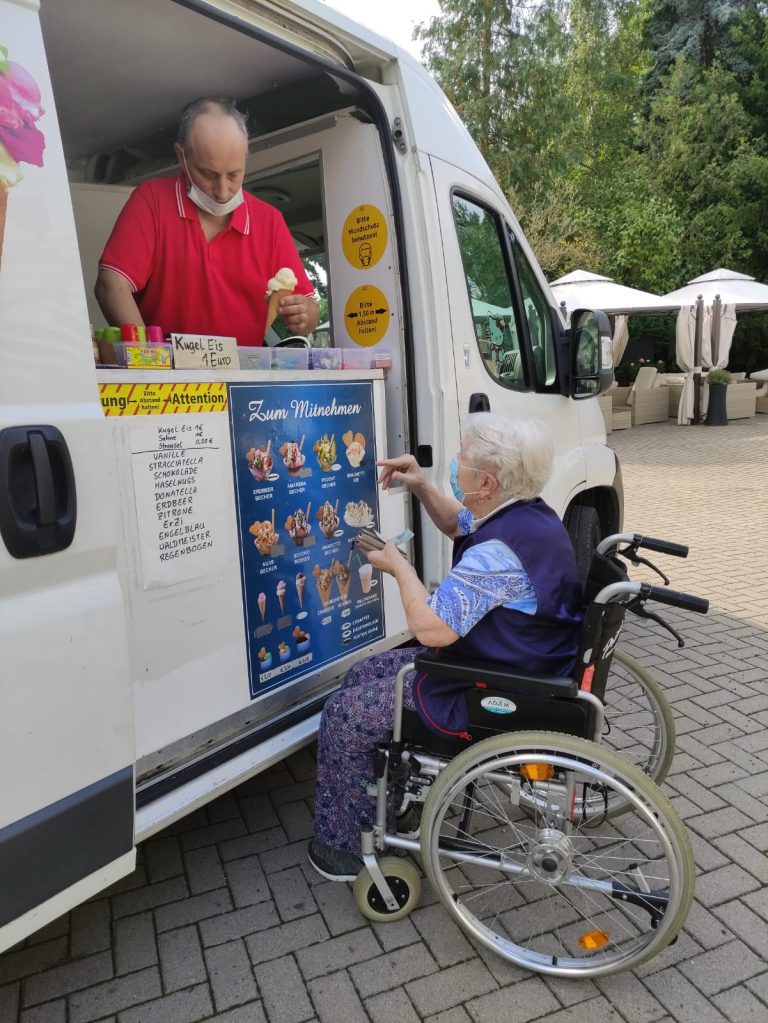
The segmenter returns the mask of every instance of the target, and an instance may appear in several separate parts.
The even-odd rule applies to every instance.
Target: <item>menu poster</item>
[[[200,417],[179,416],[161,423],[134,423],[129,433],[144,590],[155,589],[193,580],[222,570],[227,562],[226,545],[222,542],[229,530],[225,485],[227,435],[223,416],[205,416]]]
[[[372,384],[368,382],[229,384],[229,403],[251,698],[306,675],[385,636],[382,588],[380,573],[349,543],[362,526],[379,527]]]

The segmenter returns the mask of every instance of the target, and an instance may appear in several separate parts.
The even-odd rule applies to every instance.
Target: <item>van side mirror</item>
[[[577,400],[593,397],[605,391],[612,383],[614,378],[613,369],[612,338],[609,320],[606,314],[599,310],[575,310],[571,319],[570,374],[570,396]]]

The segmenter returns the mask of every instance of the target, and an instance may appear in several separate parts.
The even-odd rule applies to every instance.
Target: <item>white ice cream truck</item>
[[[314,0],[0,0],[0,196],[4,213],[0,273],[0,741],[0,951],[133,870],[136,843],[313,739],[324,699],[353,660],[410,638],[395,587],[358,563],[348,541],[361,524],[372,523],[385,537],[414,534],[407,547],[428,586],[440,581],[451,552],[403,491],[377,492],[374,459],[407,449],[441,482],[459,443],[461,414],[483,408],[548,421],[557,442],[556,468],[545,495],[584,543],[621,527],[621,479],[596,400],[575,401],[605,384],[604,316],[584,313],[580,331],[564,323],[514,215],[465,128],[425,70],[401,50]],[[174,173],[172,140],[179,109],[198,95],[233,95],[249,116],[248,189],[281,209],[302,254],[327,272],[330,348],[269,348],[238,361],[236,350],[211,343],[207,367],[179,347],[175,368],[96,368],[90,334],[104,324],[92,296],[99,252],[132,187],[150,177]],[[576,362],[577,338],[590,358]]]

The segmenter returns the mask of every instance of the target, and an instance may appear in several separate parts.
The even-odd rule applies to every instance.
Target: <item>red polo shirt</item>
[[[244,202],[233,212],[228,227],[208,243],[194,205],[188,197],[185,176],[147,181],[136,188],[120,213],[98,265],[121,275],[129,282],[145,323],[159,325],[167,332],[235,336],[239,345],[263,345],[267,307],[265,296],[268,281],[283,267],[291,267],[297,278],[297,294],[310,295],[314,292],[282,215],[271,206],[244,191]]]

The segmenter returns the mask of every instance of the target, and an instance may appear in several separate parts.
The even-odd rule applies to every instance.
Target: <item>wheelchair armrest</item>
[[[460,661],[439,655],[420,653],[413,660],[418,672],[438,677],[463,680],[473,684],[477,682],[485,682],[489,687],[517,692],[524,695],[543,697],[575,698],[578,692],[578,683],[570,677],[550,676],[540,676],[519,673],[500,662],[477,660],[472,662]]]

